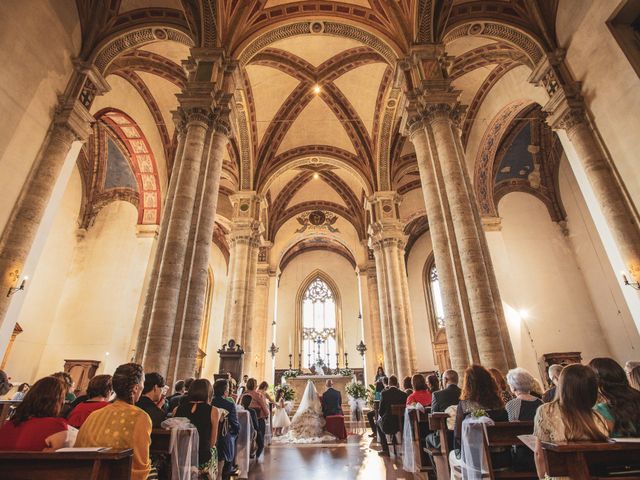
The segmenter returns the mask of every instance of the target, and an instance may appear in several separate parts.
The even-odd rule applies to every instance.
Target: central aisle
[[[393,459],[378,457],[377,450],[369,448],[370,438],[351,435],[346,442],[317,445],[271,445],[266,451],[260,462],[252,464],[248,480],[383,480],[413,480],[414,476],[402,470],[400,463],[394,464]]]

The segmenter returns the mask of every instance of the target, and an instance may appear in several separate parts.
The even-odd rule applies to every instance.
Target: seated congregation
[[[396,375],[387,376],[379,368],[371,410],[366,413],[372,430],[372,444],[379,443],[381,457],[390,457],[390,441],[398,454],[397,443],[415,442],[420,447],[417,452],[403,446],[400,456],[418,455],[413,459],[402,458],[402,467],[414,474],[421,471],[412,464],[424,467],[429,477],[478,478],[499,473],[508,478],[511,471],[517,478],[542,478],[551,473],[547,449],[560,445],[609,445],[613,439],[640,437],[640,365],[629,361],[625,369],[611,358],[595,358],[588,364],[553,365],[548,370],[553,387],[544,392],[532,374],[521,367],[510,370],[505,377],[498,370],[472,365],[466,369],[460,382],[458,373],[452,369],[426,378],[420,374],[405,378],[401,389]],[[170,396],[163,377],[155,372],[145,373],[140,364],[128,363],[118,367],[112,375],[96,375],[90,381],[85,395],[77,397],[72,393],[74,384],[68,373],[60,372],[37,380],[18,402],[0,428],[0,466],[9,467],[7,452],[53,452],[64,447],[88,448],[131,449],[130,479],[139,480],[161,478],[196,478],[181,476],[168,451],[154,447],[163,429],[182,428],[168,419],[186,419],[197,431],[197,469],[199,478],[214,479],[239,476],[240,449],[256,460],[264,454],[272,429],[275,436],[285,438],[288,430],[301,431],[308,427],[309,408],[315,408],[320,417],[342,416],[341,396],[327,379],[325,393],[319,397],[310,381],[292,425],[282,390],[276,389],[276,398],[271,397],[268,383],[245,377],[238,387],[233,379],[221,378],[212,383],[204,378],[177,381]],[[629,447],[628,454],[618,454],[613,464],[601,465],[605,473],[622,469],[629,475],[639,475],[639,448]],[[488,430],[510,425],[519,427],[515,431],[532,435],[530,444],[512,435],[509,441],[493,444]],[[247,418],[245,433],[238,417],[246,412]],[[249,445],[240,445],[242,435],[249,439]],[[9,388],[4,384],[1,393],[6,394]],[[430,418],[424,422],[418,412]],[[442,418],[441,428],[433,428]]]

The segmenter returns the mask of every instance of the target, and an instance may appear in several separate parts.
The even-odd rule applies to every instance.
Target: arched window
[[[308,368],[312,365],[317,364],[319,359],[325,365],[334,361],[337,350],[336,321],[336,303],[335,296],[330,287],[320,277],[316,277],[309,285],[302,297],[302,343],[303,365]]]
[[[445,327],[445,321],[443,304],[439,278],[435,262],[432,262],[428,272],[428,278],[429,292],[431,299],[433,322],[437,330]]]

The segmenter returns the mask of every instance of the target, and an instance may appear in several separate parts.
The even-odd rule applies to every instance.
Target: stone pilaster
[[[564,130],[575,149],[600,208],[616,243],[628,271],[636,282],[640,281],[640,229],[621,184],[622,180],[618,179],[598,139],[587,114],[583,98],[580,93],[580,84],[574,81],[564,62],[564,51],[559,50],[547,54],[535,68],[529,80],[534,84],[544,87],[550,98],[543,110],[548,113],[547,123],[555,130]]]
[[[380,243],[372,243],[371,246],[374,256],[376,274],[377,290],[376,296],[379,301],[379,310],[381,330],[381,339],[383,347],[383,364],[385,372],[396,372],[395,346],[391,340],[393,333],[390,310],[389,289],[387,281],[386,268]]]
[[[89,111],[93,98],[109,90],[109,86],[99,72],[93,67],[74,61],[75,69],[64,93],[60,98],[49,129],[42,146],[0,239],[0,290],[6,294],[0,294],[0,326],[3,322],[12,298],[7,296],[6,292],[18,283],[55,185],[74,141],[85,142],[91,133],[91,126],[94,120]]]
[[[267,378],[266,366],[267,358],[268,310],[271,278],[275,273],[270,271],[266,258],[268,255],[268,247],[260,247],[258,258],[258,265],[256,279],[255,308],[248,327],[251,331],[251,343],[248,347],[250,351],[246,354],[245,373],[258,378]]]
[[[386,292],[388,299],[389,332],[382,332],[387,335],[383,342],[392,342],[395,360],[395,368],[393,372],[400,377],[413,374],[411,339],[412,327],[409,323],[412,318],[408,312],[411,304],[405,301],[405,293],[402,281],[403,275],[406,279],[406,270],[403,259],[404,247],[406,242],[399,216],[398,206],[400,201],[400,196],[395,192],[377,192],[369,200],[372,217],[369,233],[370,237],[370,244],[373,248],[376,259],[376,266],[382,266],[385,278]]]
[[[367,264],[366,271],[367,292],[369,317],[368,320],[368,327],[371,339],[367,355],[372,356],[374,360],[373,364],[376,368],[384,363],[379,360],[384,360],[384,355],[381,326],[380,306],[380,302],[378,294],[378,284],[376,267],[374,261],[369,260]],[[370,374],[375,374],[375,369]]]
[[[233,339],[245,349],[245,362],[250,362],[251,357],[248,349],[252,348],[253,336],[251,321],[254,313],[254,304],[256,288],[258,258],[262,229],[260,221],[264,200],[253,191],[241,191],[230,197],[233,205],[233,215],[230,236],[230,263],[223,329],[223,342]]]

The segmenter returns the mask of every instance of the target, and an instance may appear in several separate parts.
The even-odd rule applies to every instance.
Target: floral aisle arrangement
[[[294,378],[298,376],[301,373],[297,370],[291,369],[283,372],[282,376],[285,380],[290,378]]]
[[[367,387],[359,382],[353,381],[346,385],[345,390],[349,398],[349,402],[351,414],[351,419],[358,422],[364,420],[363,411],[366,404],[367,391]]]
[[[349,368],[342,368],[338,370],[339,375],[347,377],[353,376],[353,370]]]

